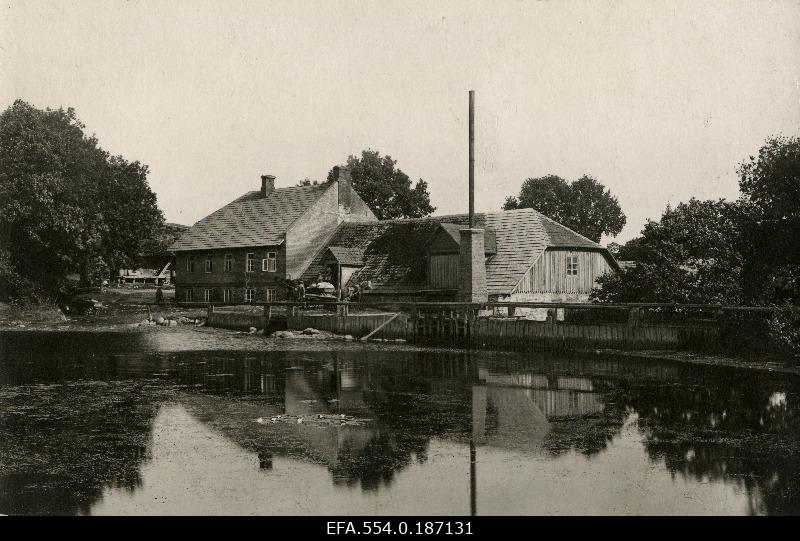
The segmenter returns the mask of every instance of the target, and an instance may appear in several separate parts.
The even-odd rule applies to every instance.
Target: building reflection
[[[471,476],[472,497],[481,491],[475,482],[483,453],[494,449],[547,457],[573,451],[589,456],[603,452],[630,416],[636,414],[648,457],[662,462],[674,475],[690,479],[742,483],[751,497],[751,513],[800,514],[800,404],[798,386],[771,374],[753,374],[743,379],[740,371],[578,356],[565,357],[393,351],[371,352],[368,360],[358,351],[238,353],[234,352],[132,353],[105,354],[105,345],[87,353],[49,348],[47,353],[6,355],[0,367],[0,382],[16,391],[0,395],[0,451],[5,456],[31,456],[29,463],[8,470],[0,476],[0,506],[11,513],[84,513],[109,485],[133,491],[139,486],[141,465],[147,463],[153,419],[162,403],[177,402],[197,419],[257,458],[257,475],[272,475],[279,466],[278,457],[291,457],[327,466],[332,483],[368,491],[392,485],[398,473],[412,464],[426,462],[431,439],[454,441],[471,449],[463,471]],[[279,415],[310,418],[343,414],[359,423],[255,423]],[[45,389],[38,396],[25,386],[44,383],[69,384],[69,394]]]

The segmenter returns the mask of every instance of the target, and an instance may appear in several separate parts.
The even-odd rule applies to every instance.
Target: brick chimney
[[[338,205],[348,210],[352,204],[352,181],[351,172],[349,168],[345,166],[336,166],[334,169],[336,181],[338,185]]]
[[[272,175],[261,175],[261,197],[264,198],[274,191],[275,187],[274,183],[276,177]]]
[[[460,230],[459,265],[459,286],[457,296],[458,301],[475,303],[486,302],[488,298],[486,275],[484,229],[480,228],[466,228]]]

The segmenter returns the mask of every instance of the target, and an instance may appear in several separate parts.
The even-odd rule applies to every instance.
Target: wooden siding
[[[613,270],[601,252],[581,250],[556,250],[548,249],[543,253],[515,287],[513,293],[549,293],[572,294],[588,294],[595,285],[595,280],[604,273]],[[567,276],[567,258],[571,256],[578,256],[578,276]]]
[[[433,254],[429,256],[429,286],[432,288],[457,288],[459,277],[459,254]]]
[[[211,289],[211,302],[224,302],[224,289],[230,289],[232,295],[231,302],[243,302],[245,289],[256,289],[254,302],[266,302],[266,289],[275,289],[278,299],[286,299],[287,293],[284,281],[286,275],[285,246],[273,247],[244,248],[188,252],[178,252],[176,256],[175,274],[176,298],[177,302],[184,302],[186,298],[186,289],[192,289],[193,302],[204,302],[204,290]],[[268,252],[276,252],[276,272],[262,271],[262,260],[267,258]],[[246,272],[247,254],[254,253],[254,261],[255,267],[253,272]],[[205,272],[205,258],[210,253],[212,257],[212,272]],[[230,271],[226,271],[224,267],[226,254],[232,255],[232,266]],[[194,257],[194,272],[187,272],[187,261],[188,257]]]

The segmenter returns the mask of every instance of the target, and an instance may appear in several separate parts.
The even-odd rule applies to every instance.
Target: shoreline
[[[382,350],[398,348],[414,351],[436,350],[449,351],[468,351],[463,348],[444,347],[409,343],[347,341],[336,339],[271,338],[247,332],[187,324],[170,327],[143,327],[138,325],[138,318],[125,317],[116,313],[113,318],[101,321],[79,318],[69,318],[61,323],[28,321],[21,326],[0,322],[0,333],[114,333],[130,335],[142,335],[150,343],[146,349],[168,352],[200,350],[231,350],[266,351],[286,348],[294,350],[302,349],[317,350],[330,349],[334,343],[334,349],[373,350]],[[673,362],[704,366],[727,367],[796,375],[800,375],[800,366],[775,359],[738,358],[730,355],[671,350],[642,350],[592,349],[579,348],[560,353],[570,353],[600,355],[633,360],[649,360]],[[525,353],[512,350],[487,350],[479,350],[500,355]],[[190,312],[184,311],[166,311],[156,316],[179,316]]]

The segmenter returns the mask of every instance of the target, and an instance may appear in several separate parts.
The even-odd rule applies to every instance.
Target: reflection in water
[[[799,382],[786,376],[663,363],[575,357],[564,358],[465,353],[385,351],[144,353],[133,336],[98,337],[58,333],[21,345],[5,334],[0,353],[0,514],[204,513],[459,514],[470,513],[708,513],[795,514],[800,512]]]

